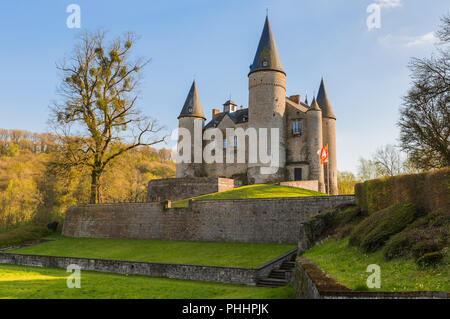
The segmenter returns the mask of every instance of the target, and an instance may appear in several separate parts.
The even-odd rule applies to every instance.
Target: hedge
[[[450,167],[421,174],[409,175],[404,175],[368,181],[355,185],[355,195],[357,205],[364,211],[370,214],[398,203],[412,203],[420,210],[427,212],[439,211],[445,214],[450,214]]]

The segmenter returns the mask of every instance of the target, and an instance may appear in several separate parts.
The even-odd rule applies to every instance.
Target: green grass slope
[[[271,184],[258,184],[256,185],[252,185],[244,186],[230,190],[221,192],[204,195],[192,198],[195,200],[222,200],[245,199],[268,198],[300,197],[315,196],[326,196],[326,194],[310,190]],[[172,207],[183,207],[187,206],[188,200],[187,198],[186,200],[178,201],[172,203]]]
[[[313,247],[302,255],[309,259],[337,281],[351,289],[358,290],[368,290],[366,283],[367,277],[371,274],[366,272],[368,265],[375,264],[379,265],[381,269],[381,289],[370,289],[376,291],[450,291],[450,277],[449,266],[444,264],[423,269],[418,266],[413,259],[399,259],[390,261],[386,261],[381,250],[374,253],[362,254],[357,247],[348,247],[348,238],[339,240],[333,239],[327,240],[321,244]]]
[[[302,254],[316,264],[328,274],[342,284],[352,289],[361,290],[367,290],[366,279],[370,274],[365,271],[370,264],[378,264],[381,268],[381,291],[450,291],[450,253],[448,245],[449,231],[449,216],[441,212],[428,213],[418,210],[412,203],[399,203],[368,214],[356,206],[345,206],[323,212],[311,218],[306,225],[308,236],[311,242],[320,243]]]
[[[12,253],[78,257],[137,261],[203,265],[252,268],[259,266],[270,260],[279,256],[295,247],[295,245],[272,244],[233,243],[211,242],[200,242],[120,239],[98,239],[57,237],[56,241],[48,242],[33,246],[26,247],[10,252]]]
[[[131,276],[83,271],[81,273],[81,289],[68,289],[66,283],[68,273],[62,269],[57,269],[4,265],[0,265],[0,299],[125,299],[278,299],[289,299],[294,298],[294,292],[291,286],[279,288],[263,288],[238,285],[203,282],[139,276]]]

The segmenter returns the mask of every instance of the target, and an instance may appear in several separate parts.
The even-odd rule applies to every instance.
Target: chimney
[[[212,119],[214,119],[216,115],[220,113],[220,110],[218,109],[213,109],[212,112]]]
[[[288,98],[288,99],[297,104],[300,104],[300,95],[293,95]]]

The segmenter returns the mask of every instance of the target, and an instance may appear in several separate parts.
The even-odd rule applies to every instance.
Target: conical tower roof
[[[185,117],[196,117],[206,119],[202,108],[195,80],[194,80],[191,87],[183,107],[181,112],[178,118]]]
[[[282,67],[281,61],[279,57],[274,37],[271,28],[269,21],[268,16],[266,16],[264,27],[253,63],[250,67],[250,71],[249,75],[254,72],[265,70],[271,70],[280,72],[285,73]]]
[[[322,114],[324,118],[325,117],[336,119],[336,117],[334,113],[330,102],[328,97],[323,78],[322,78],[319,90],[317,97],[317,102],[322,110]]]
[[[317,102],[315,98],[316,97],[314,97],[310,107],[308,110],[309,111],[322,111]]]

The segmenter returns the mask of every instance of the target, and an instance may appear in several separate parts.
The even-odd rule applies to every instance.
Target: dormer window
[[[193,108],[191,107],[189,107],[188,110],[189,113],[192,113],[193,112]]]
[[[267,60],[263,60],[262,65],[264,67],[268,67],[269,65],[268,61]]]
[[[301,133],[301,121],[299,120],[295,120],[293,123],[293,134],[296,135],[300,135]]]

